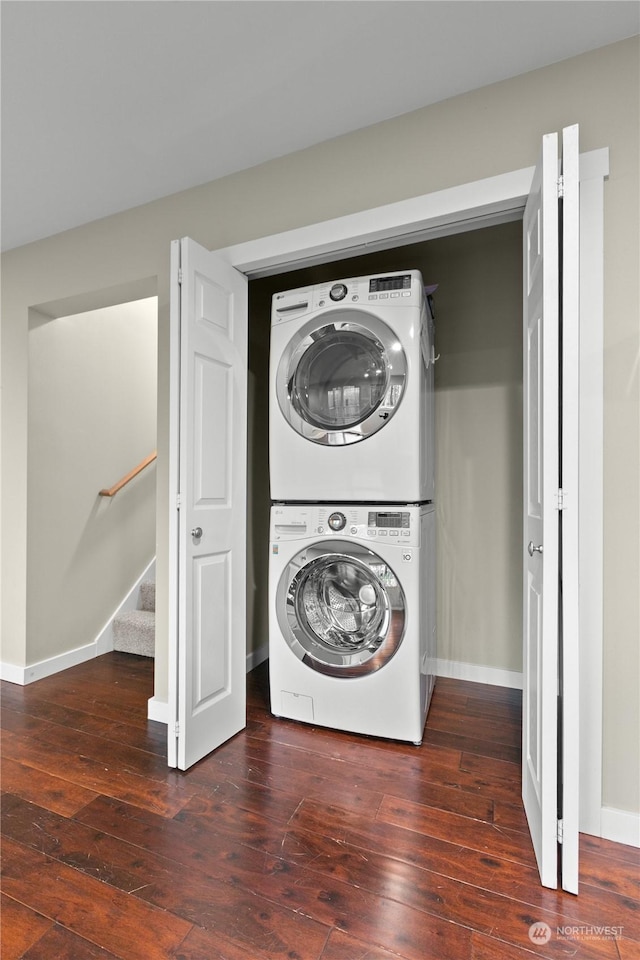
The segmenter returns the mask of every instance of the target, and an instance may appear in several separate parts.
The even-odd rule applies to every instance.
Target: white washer
[[[272,301],[270,364],[270,471],[272,501],[337,501],[420,502],[434,499],[433,322],[421,275],[417,270],[329,282],[276,294]]]
[[[435,674],[435,517],[433,505],[307,504],[274,504],[271,510],[271,541],[269,583],[269,641],[271,709],[276,716],[368,735],[421,743]]]

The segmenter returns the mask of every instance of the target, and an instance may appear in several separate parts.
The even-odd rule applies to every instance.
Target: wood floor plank
[[[129,691],[108,683],[95,683],[89,684],[74,674],[72,679],[56,674],[55,679],[47,678],[38,682],[40,686],[34,691],[27,687],[24,696],[27,703],[32,699],[49,701],[52,697],[59,706],[90,715],[96,714],[113,721],[130,725],[147,726],[147,700],[153,693],[152,688],[147,687],[146,691],[133,689]],[[70,670],[63,673],[68,675]],[[147,696],[140,696],[146,692]]]
[[[276,823],[286,824],[294,813],[300,802],[301,795],[288,792],[243,779],[232,773],[228,780],[221,777],[217,780],[211,779],[211,794],[207,796],[202,794],[192,798],[177,815],[177,819],[184,819],[188,816],[216,819],[219,813],[219,804],[225,804],[233,808],[251,812]],[[286,782],[287,787],[291,790],[291,782]]]
[[[482,792],[479,778],[472,776],[466,779],[466,790],[455,784],[455,769],[448,769],[449,783],[443,784],[431,779],[395,774],[385,769],[378,757],[378,769],[374,765],[375,758],[368,754],[369,764],[342,760],[330,767],[315,761],[314,755],[296,748],[292,749],[271,744],[267,748],[263,742],[246,736],[234,757],[226,754],[217,761],[213,758],[194,772],[194,777],[204,784],[210,781],[215,764],[229,777],[243,779],[273,788],[286,782],[288,791],[330,802],[337,802],[350,809],[361,809],[373,814],[382,800],[383,791],[390,790],[396,795],[446,809],[463,813],[468,816],[489,821],[493,820],[493,800]],[[513,792],[505,792],[509,798],[513,800]]]
[[[51,930],[47,933],[24,954],[21,960],[76,960],[128,960],[127,954],[122,953],[116,955],[58,925],[54,925]]]
[[[461,753],[460,770],[465,772],[507,781],[514,785],[519,793],[521,792],[521,770],[519,762],[498,757],[492,758],[463,751]]]
[[[427,723],[427,730],[438,730],[448,733],[488,741],[492,743],[520,747],[520,732],[513,724],[505,723],[503,718],[495,719],[491,717],[475,715],[471,723],[467,713],[460,713],[447,706],[433,706],[429,712]]]
[[[153,781],[121,769],[117,766],[107,766],[102,762],[61,750],[55,752],[33,739],[2,730],[2,753],[9,758],[45,773],[61,776],[75,784],[96,793],[102,793],[144,806],[168,816],[173,816],[195,792],[177,772],[168,775],[165,782]]]
[[[458,695],[473,699],[480,699],[484,701],[502,702],[520,704],[522,700],[522,691],[514,688],[461,680],[443,677],[437,677],[433,699],[453,695]]]
[[[377,819],[429,836],[451,841],[472,849],[478,850],[487,855],[510,859],[528,866],[535,865],[535,860],[530,838],[516,831],[498,827],[456,814],[392,797],[385,797],[377,812]]]
[[[515,947],[513,945],[501,942],[481,934],[473,933],[472,938],[472,960],[532,960],[536,957],[544,956],[529,940],[527,935],[526,945]]]
[[[585,855],[594,854],[602,858],[607,858],[615,861],[620,860],[630,863],[640,869],[640,848],[626,844],[614,842],[603,838],[590,836],[586,834],[580,834],[580,853]]]
[[[39,719],[57,723],[69,729],[96,735],[115,742],[126,743],[133,747],[166,757],[167,747],[167,739],[166,724],[147,720],[146,724],[128,724],[102,717],[98,714],[83,712],[40,697],[26,695],[25,692],[33,687],[23,687],[13,684],[4,684],[1,689],[0,699],[4,707]]]
[[[7,793],[15,794],[25,799],[40,803],[49,809],[68,817],[76,812],[96,797],[97,793],[46,772],[29,767],[4,756],[0,763],[0,782]]]
[[[638,943],[623,937],[618,939],[616,944],[618,949],[619,956],[619,960],[636,960],[640,954]]]
[[[126,742],[112,740],[63,725],[17,712],[5,707],[0,712],[3,729],[19,734],[27,735],[35,741],[65,752],[78,753],[85,757],[126,770],[135,770],[136,774],[153,780],[165,780],[167,772],[166,759],[151,752],[140,750]]]
[[[30,907],[3,894],[0,897],[0,955],[3,960],[20,960],[31,946],[39,940],[52,925],[52,921],[36,912]]]
[[[254,943],[250,948],[245,944],[230,939],[218,930],[210,931],[194,927],[177,950],[173,960],[281,960],[320,960],[320,955],[314,952],[317,944],[307,941],[303,942],[300,952],[294,949],[287,951],[283,949],[278,950],[278,940],[265,938],[263,943]],[[394,960],[402,960],[402,958],[394,958]]]
[[[396,953],[389,953],[388,951],[371,946],[371,944],[359,941],[339,930],[334,929],[331,932],[320,960],[407,960]]]
[[[528,834],[528,825],[522,803],[509,803],[499,800],[494,803],[493,823],[502,827]]]
[[[340,782],[340,795],[343,804],[349,808],[375,810],[382,799],[382,793],[367,788],[367,783],[342,782],[338,779],[329,777],[314,769],[313,756],[305,755],[302,762],[296,764],[297,756],[290,751],[275,750],[264,753],[261,746],[250,746],[248,737],[234,754],[226,753],[201,764],[190,779],[200,784],[209,786],[218,782],[221,776],[226,776],[233,782],[240,781],[259,784],[267,790],[285,786],[288,793],[300,796],[308,795],[323,799],[335,798],[336,784]],[[289,763],[285,766],[277,762],[278,757],[288,759]],[[264,755],[270,757],[269,762],[261,759]],[[343,772],[341,766],[336,774]]]
[[[3,888],[7,896],[31,905],[41,914],[50,918],[82,938],[130,960],[167,960],[192,927],[190,923],[120,892],[69,867],[43,854],[37,853],[9,840],[3,842]],[[140,930],[153,931],[153,935],[141,940]]]
[[[451,733],[445,730],[431,728],[427,722],[422,742],[436,746],[441,746],[480,756],[509,761],[515,764],[520,764],[521,750],[519,746],[493,742],[457,733]]]
[[[580,854],[580,879],[582,883],[601,889],[616,893],[640,904],[640,867],[625,860],[612,860],[606,857],[602,857],[589,849]]]

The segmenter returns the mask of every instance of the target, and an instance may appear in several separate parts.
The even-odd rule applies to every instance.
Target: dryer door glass
[[[276,389],[281,410],[293,428],[303,436],[315,442],[331,445],[342,445],[360,441],[379,430],[395,412],[402,399],[406,378],[406,358],[401,344],[390,328],[375,316],[359,311],[335,310],[323,315],[322,324],[317,320],[308,322],[294,337],[284,352],[279,368]]]
[[[383,345],[374,338],[356,330],[337,330],[332,325],[308,346],[301,358],[293,375],[291,402],[297,413],[309,424],[325,430],[342,430],[355,427],[372,414],[384,400],[390,375]]]
[[[338,541],[328,541],[303,551],[291,561],[281,580],[278,602],[278,614],[284,634],[296,655],[314,670],[335,676],[350,677],[373,672],[383,666],[396,652],[404,635],[405,609],[404,593],[394,573],[387,563],[367,548]]]

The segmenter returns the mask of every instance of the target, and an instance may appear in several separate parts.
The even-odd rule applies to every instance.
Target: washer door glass
[[[403,638],[405,619],[405,600],[403,591],[393,571],[384,560],[367,548],[341,541],[326,541],[303,550],[290,562],[281,579],[277,602],[280,625],[291,648],[301,660],[313,669],[332,676],[351,677],[373,672],[379,669],[395,654]]]
[[[342,445],[359,441],[376,432],[390,419],[401,401],[406,381],[406,359],[399,340],[381,320],[362,311],[329,311],[323,315],[322,324],[317,320],[308,322],[291,340],[281,359],[276,386],[280,408],[292,427],[303,436],[315,442],[331,445]]]

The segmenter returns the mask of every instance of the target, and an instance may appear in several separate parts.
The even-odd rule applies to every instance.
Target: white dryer
[[[276,294],[272,301],[270,361],[270,478],[272,501],[335,501],[422,502],[434,497],[434,402],[433,398],[434,328],[420,272],[408,271],[329,282]]]
[[[271,510],[269,593],[269,657],[271,710],[277,716],[361,734],[421,743],[435,676],[435,513],[431,503],[420,506],[353,504],[340,505],[274,504]]]

